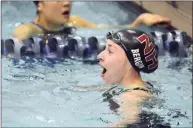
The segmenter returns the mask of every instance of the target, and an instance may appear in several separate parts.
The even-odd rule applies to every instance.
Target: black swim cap
[[[33,1],[33,3],[37,6],[39,2],[40,1]]]
[[[158,67],[158,55],[157,50],[156,50],[154,41],[148,36],[145,32],[137,30],[121,30],[117,32],[116,33],[110,32],[107,33],[107,39],[109,39],[113,41],[113,42],[117,44],[124,49],[125,53],[126,53],[127,57],[131,64],[137,72],[141,72],[140,71],[147,73],[150,73],[155,71]]]

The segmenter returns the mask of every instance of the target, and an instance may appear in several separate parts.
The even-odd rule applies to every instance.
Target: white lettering
[[[136,62],[141,61],[141,57],[135,57],[134,60]]]
[[[133,54],[134,59],[136,57],[140,57],[140,56],[139,52],[138,54]]]
[[[135,65],[140,68],[143,68],[144,66],[142,62],[143,61],[138,61],[140,62],[136,62]]]
[[[137,67],[139,68],[143,68],[144,66],[143,61],[142,63],[141,57],[139,51],[139,49],[132,49],[131,51],[134,58],[134,62]]]
[[[132,51],[131,49],[132,53],[139,53],[139,49],[132,49]]]

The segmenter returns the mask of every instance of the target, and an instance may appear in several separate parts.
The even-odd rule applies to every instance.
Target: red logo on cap
[[[157,59],[156,56],[156,52],[158,52],[154,49],[152,53],[145,57],[146,62],[152,61],[152,63],[148,65],[148,69],[153,69],[157,67],[158,65]]]
[[[148,64],[148,69],[155,69],[153,68],[157,67],[158,64],[156,56],[156,52],[154,48],[154,44],[152,42],[151,43],[149,38],[146,34],[142,34],[142,35],[137,38],[137,39],[141,44],[145,43],[144,55],[145,55],[149,54],[149,55],[145,57],[146,62],[152,61],[150,62],[152,62],[149,66]],[[153,50],[154,51],[150,54],[149,53]]]
[[[142,44],[145,42],[144,56],[145,55],[146,55],[152,51],[154,47],[154,46],[152,42],[150,42],[149,37],[145,34],[143,34],[136,39]]]

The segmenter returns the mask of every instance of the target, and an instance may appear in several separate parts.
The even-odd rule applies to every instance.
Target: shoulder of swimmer
[[[127,121],[122,123],[123,124],[128,124],[128,123],[130,124],[136,122],[139,118],[139,116],[138,116],[141,112],[141,106],[147,99],[151,97],[147,92],[139,90],[135,90],[130,92],[125,92],[120,95],[120,107],[119,109],[121,113],[123,113],[124,120]]]
[[[140,90],[133,90],[131,91],[127,91],[123,93],[120,95],[120,99],[124,102],[129,102],[132,103],[130,102],[137,103],[143,102],[143,101],[152,97],[152,94],[146,91]]]
[[[93,23],[88,21],[81,17],[79,16],[74,15],[70,16],[69,24],[76,27],[88,27],[93,28],[97,26],[97,25]]]
[[[43,32],[42,31],[42,30],[36,26],[30,23],[27,23],[23,24],[14,29],[12,33],[13,37],[15,37],[21,40],[27,39],[28,38],[32,36],[35,36]]]

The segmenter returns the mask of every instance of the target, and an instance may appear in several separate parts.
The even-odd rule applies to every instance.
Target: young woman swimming
[[[98,56],[99,60],[99,63],[103,69],[101,76],[106,84],[118,84],[119,88],[117,91],[116,87],[112,88],[104,93],[102,94],[105,98],[104,101],[108,101],[110,104],[110,109],[116,112],[121,112],[123,119],[113,124],[111,127],[125,126],[134,128],[135,127],[146,128],[152,124],[148,124],[146,119],[142,118],[143,117],[148,118],[146,114],[140,109],[140,105],[147,100],[151,98],[152,94],[151,93],[151,88],[152,88],[151,84],[144,82],[140,74],[141,72],[148,73],[153,73],[158,67],[158,56],[156,48],[155,50],[155,45],[153,41],[146,33],[138,30],[121,30],[114,33],[110,31],[107,35],[107,39],[106,46],[105,50],[101,52]],[[154,125],[155,127],[159,125]]]

